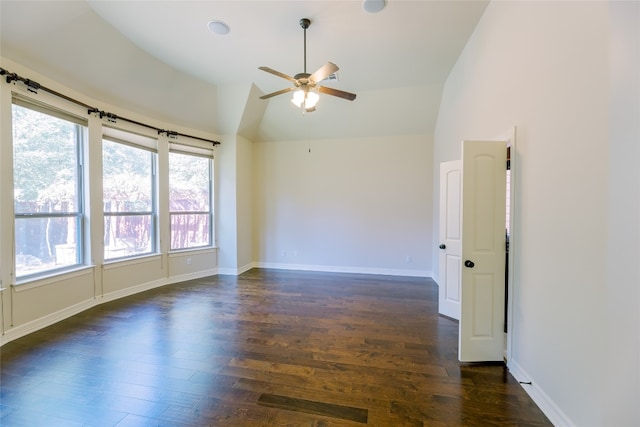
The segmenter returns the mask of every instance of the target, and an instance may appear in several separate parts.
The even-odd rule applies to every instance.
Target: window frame
[[[130,131],[103,126],[101,158],[103,163],[102,174],[102,184],[104,188],[104,181],[105,177],[104,170],[104,142],[106,141],[130,147],[136,149],[144,151],[150,154],[150,173],[149,178],[151,186],[150,191],[150,199],[151,211],[127,211],[109,212],[105,210],[105,204],[104,189],[102,197],[103,231],[102,235],[103,243],[103,260],[105,264],[129,260],[142,257],[155,256],[160,253],[159,236],[159,212],[158,195],[159,191],[158,172],[158,157],[157,140],[146,136],[137,134]],[[105,244],[106,229],[105,225],[108,218],[119,217],[135,217],[138,216],[150,216],[149,230],[150,250],[146,252],[135,253],[121,256],[107,257],[107,247]]]
[[[168,249],[169,253],[196,250],[209,249],[215,247],[214,208],[214,157],[212,148],[182,143],[170,142],[169,147],[169,156],[168,161],[169,165],[167,177],[169,193],[172,187],[170,167],[172,154],[178,154],[208,159],[208,195],[209,199],[208,207],[208,211],[195,211],[188,210],[176,211],[171,209],[171,200],[169,195],[169,245]],[[173,239],[172,218],[177,215],[208,215],[208,230],[209,240],[207,244],[203,245],[178,248],[173,248]]]
[[[86,222],[87,222],[85,189],[86,185],[85,155],[89,138],[88,133],[88,120],[77,116],[61,108],[37,100],[22,96],[16,93],[12,93],[11,103],[12,149],[12,171],[13,169],[11,188],[14,193],[13,200],[13,236],[12,243],[14,255],[13,260],[13,268],[16,284],[24,283],[46,277],[72,271],[87,265],[87,256],[86,243],[87,233]],[[16,156],[15,147],[15,125],[14,106],[26,109],[58,119],[72,124],[74,128],[75,164],[75,182],[76,210],[60,212],[18,212],[16,208],[15,192],[16,188],[15,167]],[[40,219],[54,219],[75,218],[75,263],[24,274],[18,274],[18,247],[17,224],[19,220]]]

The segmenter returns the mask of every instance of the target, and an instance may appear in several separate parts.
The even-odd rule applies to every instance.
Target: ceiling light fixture
[[[386,0],[364,0],[363,3],[363,8],[366,12],[371,13],[377,13],[383,10],[386,6]]]
[[[230,28],[229,25],[224,22],[220,20],[210,20],[207,25],[210,31],[211,31],[216,34],[222,35],[226,35],[230,32]]]
[[[310,90],[308,86],[304,86],[294,92],[291,102],[299,108],[303,108],[303,112],[310,112],[315,110],[315,106],[319,99],[319,94],[316,89],[311,89]]]

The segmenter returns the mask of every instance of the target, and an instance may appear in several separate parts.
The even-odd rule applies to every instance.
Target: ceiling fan
[[[312,22],[308,19],[303,17],[299,22],[304,31],[304,72],[299,73],[292,77],[268,67],[259,67],[259,69],[290,81],[294,86],[271,93],[260,97],[260,99],[266,99],[289,92],[294,92],[292,101],[297,107],[302,108],[303,112],[311,112],[316,110],[315,106],[319,98],[319,93],[335,96],[352,101],[356,98],[356,94],[351,93],[328,87],[319,85],[319,83],[339,70],[338,66],[333,63],[329,62],[316,71],[312,74],[307,73],[306,66],[306,31]]]

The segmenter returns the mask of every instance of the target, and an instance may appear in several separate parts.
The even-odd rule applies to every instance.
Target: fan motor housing
[[[295,75],[294,78],[298,84],[302,85],[306,84],[310,81],[308,80],[311,75],[312,74],[306,73],[299,73]]]

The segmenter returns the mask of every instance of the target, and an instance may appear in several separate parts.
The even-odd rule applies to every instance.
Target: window
[[[145,145],[129,142],[141,139],[139,136],[113,130],[108,133],[117,133],[122,139],[103,138],[103,195],[104,217],[104,260],[110,260],[143,255],[157,252],[156,235],[157,235],[156,170],[156,151],[150,147],[154,145],[155,141]]]
[[[171,150],[169,154],[170,223],[171,237],[170,249],[175,250],[212,246],[212,158],[192,153]]]
[[[83,244],[84,236],[83,183],[82,157],[86,136],[86,127],[83,120],[45,106],[33,104],[20,98],[15,98],[12,107],[13,155],[15,233],[15,274],[18,279],[70,268],[84,263]]]

